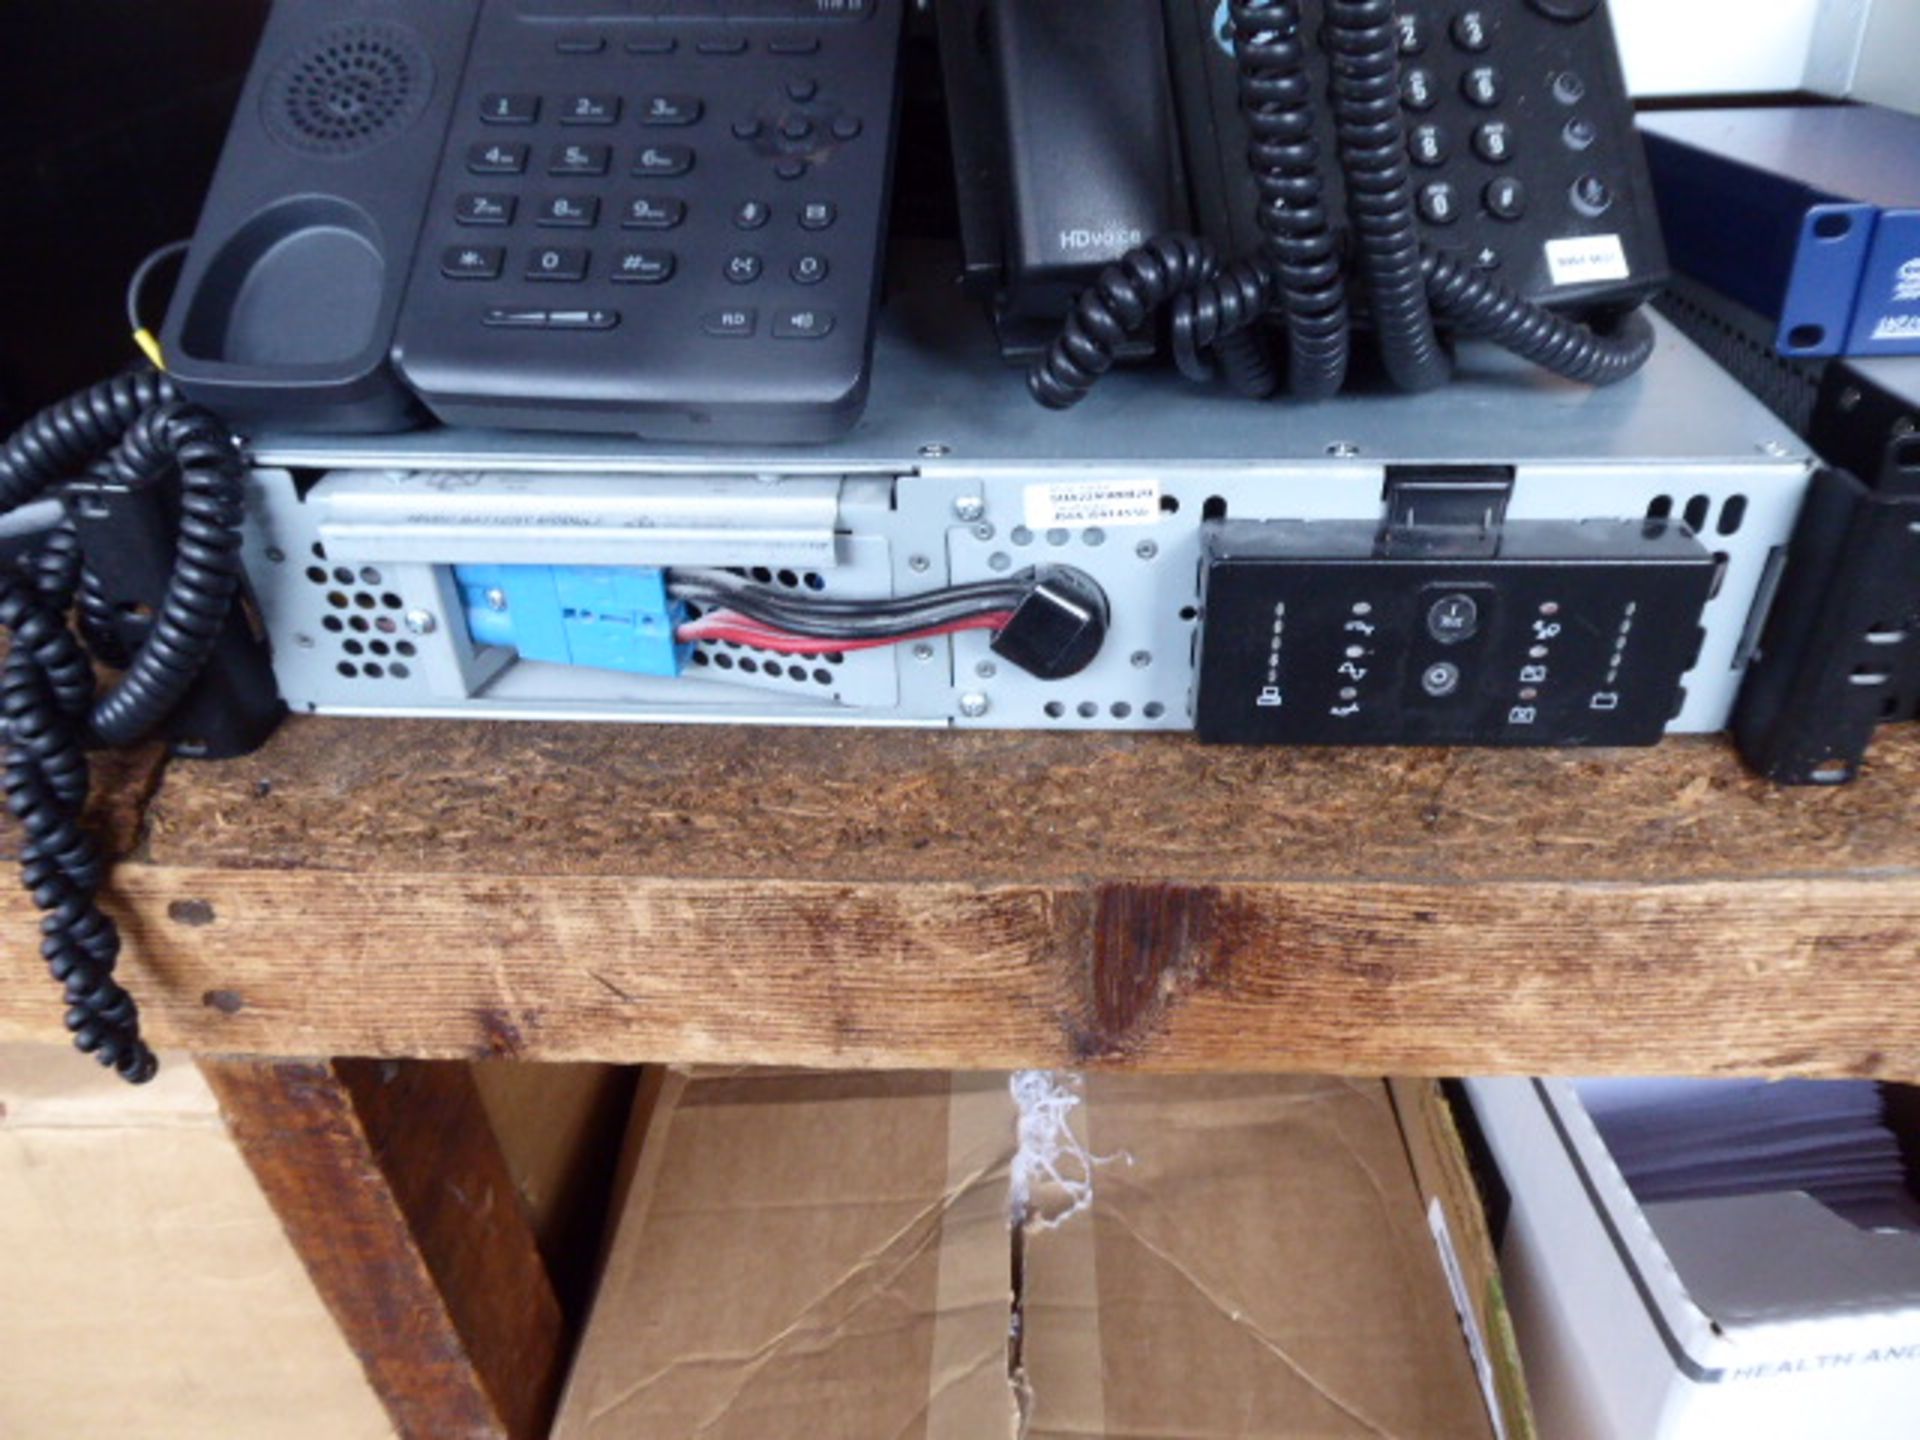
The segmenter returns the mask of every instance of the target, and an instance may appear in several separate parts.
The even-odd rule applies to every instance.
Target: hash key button
[[[708,312],[702,318],[702,328],[707,335],[725,338],[739,338],[753,336],[756,326],[756,311],[749,307],[732,307]]]
[[[771,333],[776,338],[816,339],[825,337],[834,328],[834,317],[829,311],[808,308],[779,311],[775,316]]]
[[[500,247],[456,246],[443,251],[440,273],[449,278],[456,279],[490,280],[498,278],[502,271],[504,252]]]
[[[530,253],[525,278],[530,281],[575,282],[584,280],[587,272],[589,253],[585,248],[569,248],[554,247],[536,249]]]
[[[675,269],[676,260],[672,251],[638,249],[622,250],[615,259],[611,278],[617,283],[642,284],[658,284],[670,279]]]

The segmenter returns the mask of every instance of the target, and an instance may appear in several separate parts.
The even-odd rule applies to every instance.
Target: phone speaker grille
[[[302,49],[288,56],[271,75],[262,101],[265,125],[277,141],[302,153],[345,157],[367,150],[406,130],[426,108],[433,86],[432,62],[412,32],[401,26],[381,23],[355,23],[328,28]]]

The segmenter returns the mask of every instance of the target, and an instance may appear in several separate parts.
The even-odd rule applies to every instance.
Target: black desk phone
[[[282,0],[274,7],[161,337],[180,387],[243,428],[382,431],[424,423],[621,432],[668,440],[821,442],[853,424],[865,399],[883,260],[906,0]],[[1489,337],[1570,378],[1604,384],[1637,370],[1652,342],[1631,310],[1661,284],[1665,262],[1607,14],[1591,0],[936,0],[967,279],[991,299],[1005,352],[1030,364],[1035,398],[1065,409],[1117,359],[1166,350],[1190,377],[1223,376],[1246,395],[1328,396],[1345,385],[1351,358],[1378,352],[1391,382],[1415,390],[1445,381],[1451,335]]]
[[[400,429],[419,422],[415,399],[446,424],[637,433],[674,440],[824,441],[853,423],[864,402],[890,174],[902,0],[279,0],[272,10],[161,339],[171,373],[189,394],[242,424],[329,431]]]

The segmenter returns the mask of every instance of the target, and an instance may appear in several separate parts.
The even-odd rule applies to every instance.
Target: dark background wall
[[[265,0],[5,0],[0,5],[0,234],[0,433],[34,409],[135,359],[122,314],[125,281],[141,258],[159,244],[189,235],[267,8]]]

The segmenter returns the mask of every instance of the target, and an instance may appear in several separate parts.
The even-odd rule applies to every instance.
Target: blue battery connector
[[[687,617],[685,605],[668,597],[664,570],[656,567],[502,565],[461,565],[453,567],[474,644],[512,649],[524,659],[652,676],[679,676],[693,647],[674,638]]]

